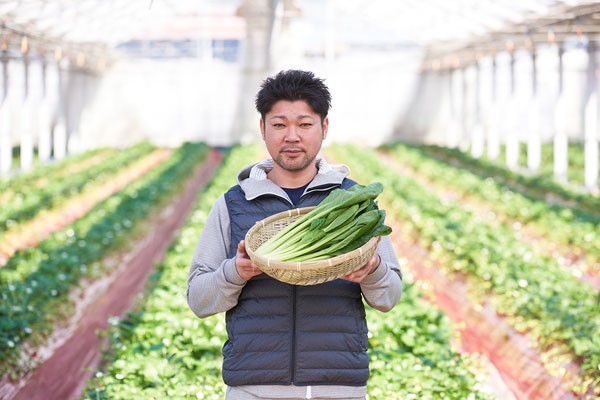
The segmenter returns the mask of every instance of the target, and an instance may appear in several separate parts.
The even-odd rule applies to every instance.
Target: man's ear
[[[261,117],[260,122],[260,128],[263,141],[264,139],[265,141],[265,127],[263,119]]]
[[[327,116],[323,121],[322,127],[323,135],[323,139],[325,139],[327,135],[328,131],[328,125],[329,121]]]

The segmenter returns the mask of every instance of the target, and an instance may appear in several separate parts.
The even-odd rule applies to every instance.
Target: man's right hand
[[[243,280],[248,280],[254,276],[261,274],[262,272],[252,261],[249,257],[247,253],[245,248],[245,244],[244,240],[241,240],[238,245],[237,251],[235,259],[235,265],[238,273]]]

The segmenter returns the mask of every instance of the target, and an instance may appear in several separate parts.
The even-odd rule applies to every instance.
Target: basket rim
[[[268,268],[274,268],[282,270],[290,270],[299,271],[314,270],[331,267],[342,263],[354,257],[361,256],[369,250],[372,246],[377,244],[377,237],[373,237],[366,243],[362,246],[350,252],[324,260],[314,261],[303,261],[299,262],[283,261],[274,260],[257,254],[248,246],[250,236],[258,229],[269,223],[273,222],[279,219],[296,215],[303,215],[308,213],[317,207],[307,207],[292,209],[278,213],[257,222],[250,228],[245,236],[246,251],[255,264],[260,268],[259,263],[268,266]]]

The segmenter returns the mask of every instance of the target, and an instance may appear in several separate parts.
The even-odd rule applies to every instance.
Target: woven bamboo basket
[[[280,281],[297,285],[313,285],[331,281],[351,273],[363,267],[369,259],[373,257],[377,248],[377,237],[372,238],[363,246],[353,251],[325,260],[320,261],[284,262],[266,258],[255,253],[256,249],[263,243],[290,224],[315,208],[313,207],[306,207],[279,213],[257,222],[247,233],[245,239],[246,251],[253,262],[266,274]]]

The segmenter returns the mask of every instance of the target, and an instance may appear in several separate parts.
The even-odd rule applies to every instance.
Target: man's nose
[[[300,137],[298,134],[297,129],[298,128],[292,125],[293,126],[289,126],[287,131],[286,138],[287,141],[299,141]]]

